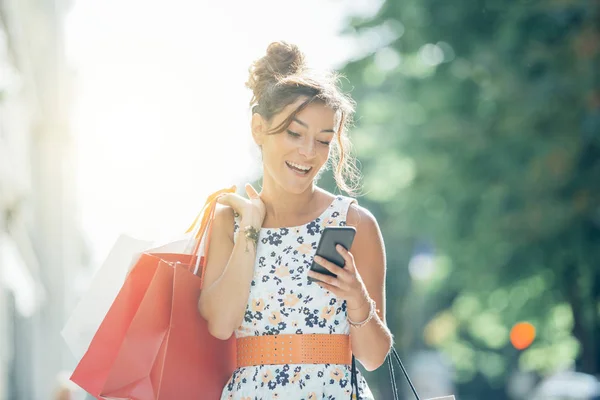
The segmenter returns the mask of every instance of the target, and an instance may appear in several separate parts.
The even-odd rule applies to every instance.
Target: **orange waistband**
[[[274,335],[250,336],[237,339],[237,367],[243,367],[261,365],[304,364],[351,364],[352,356],[349,335],[339,334],[289,334],[285,335]]]

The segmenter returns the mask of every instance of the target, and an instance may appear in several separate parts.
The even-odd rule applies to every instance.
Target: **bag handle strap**
[[[389,355],[388,353],[388,361],[390,368],[389,367],[390,373],[390,378],[392,382],[392,387],[395,388],[395,399],[397,398],[398,394],[397,388],[395,382],[394,372],[392,362],[392,356],[397,361],[400,366],[404,376],[406,379],[416,399],[417,400],[421,400],[402,362],[398,353],[393,346]]]
[[[393,399],[395,400],[399,400],[399,396],[398,389],[396,384],[393,364],[394,358],[398,363],[416,399],[417,400],[421,400],[402,362],[398,353],[394,347],[392,347],[386,358],[390,376],[390,382],[392,387]],[[352,357],[351,383],[352,389],[351,399],[360,399],[358,388],[358,383],[355,359],[354,354]]]
[[[237,190],[235,185],[229,188],[222,189],[213,193],[208,196],[206,201],[201,210],[195,218],[191,225],[186,231],[186,233],[190,233],[196,230],[195,239],[200,242],[204,234],[209,221],[211,217],[212,209],[216,207],[216,200],[224,194],[233,193]],[[200,221],[200,224],[197,230],[195,229]],[[199,244],[195,247],[198,248]]]
[[[187,233],[195,232],[192,238],[194,245],[192,252],[193,255],[197,255],[204,237],[204,251],[202,255],[198,257],[194,273],[197,273],[198,269],[201,268],[201,284],[203,284],[204,278],[205,268],[207,261],[207,255],[213,226],[212,222],[213,222],[216,210],[217,199],[221,196],[228,193],[235,193],[236,189],[235,185],[226,189],[222,189],[209,195],[204,205],[186,232]]]

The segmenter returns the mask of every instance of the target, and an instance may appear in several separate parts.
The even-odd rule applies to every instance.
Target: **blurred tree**
[[[349,63],[344,70],[358,105],[358,120],[353,136],[365,179],[365,197],[361,199],[379,219],[387,243],[389,318],[400,348],[437,347],[452,361],[461,391],[474,398],[507,398],[504,387],[507,378],[516,370],[548,373],[574,364],[581,371],[600,375],[600,60],[600,4],[596,1],[496,1],[386,0],[374,17],[349,19],[346,33],[356,36],[358,44],[376,45],[373,51]],[[534,345],[519,353],[509,343],[510,327],[522,320],[531,322],[538,329]],[[331,177],[324,177],[325,186],[331,186]]]

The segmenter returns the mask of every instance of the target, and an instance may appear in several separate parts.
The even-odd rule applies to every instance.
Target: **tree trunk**
[[[580,343],[581,347],[579,355],[576,361],[576,366],[578,371],[595,375],[600,374],[598,358],[598,343],[599,338],[598,333],[599,320],[594,299],[595,295],[588,297],[578,284],[579,270],[577,263],[572,263],[566,270],[564,275],[565,281],[566,297],[571,306],[574,320],[573,331],[573,335]]]

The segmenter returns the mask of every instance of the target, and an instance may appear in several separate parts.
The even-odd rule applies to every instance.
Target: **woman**
[[[254,140],[261,150],[263,167],[263,187],[259,194],[250,184],[246,185],[247,199],[232,193],[221,197],[214,222],[203,291],[199,301],[200,312],[208,322],[210,333],[224,340],[235,334],[238,345],[238,367],[223,390],[222,399],[349,399],[355,386],[361,399],[373,399],[366,382],[359,372],[356,382],[352,380],[351,352],[369,372],[382,364],[392,344],[392,337],[385,323],[385,258],[383,241],[375,218],[352,198],[334,195],[316,186],[317,176],[332,162],[338,187],[350,194],[357,174],[350,157],[346,130],[353,113],[353,102],[338,90],[336,76],[316,73],[305,66],[303,56],[296,46],[281,42],[269,44],[266,55],[252,64],[247,85],[253,92],[251,129]],[[357,231],[351,252],[338,248],[345,261],[344,269],[314,256],[323,227],[333,225],[353,225]],[[336,278],[308,270],[314,258],[317,263],[336,274]],[[297,363],[264,363],[266,356],[288,357]],[[309,276],[319,280],[311,283]]]

